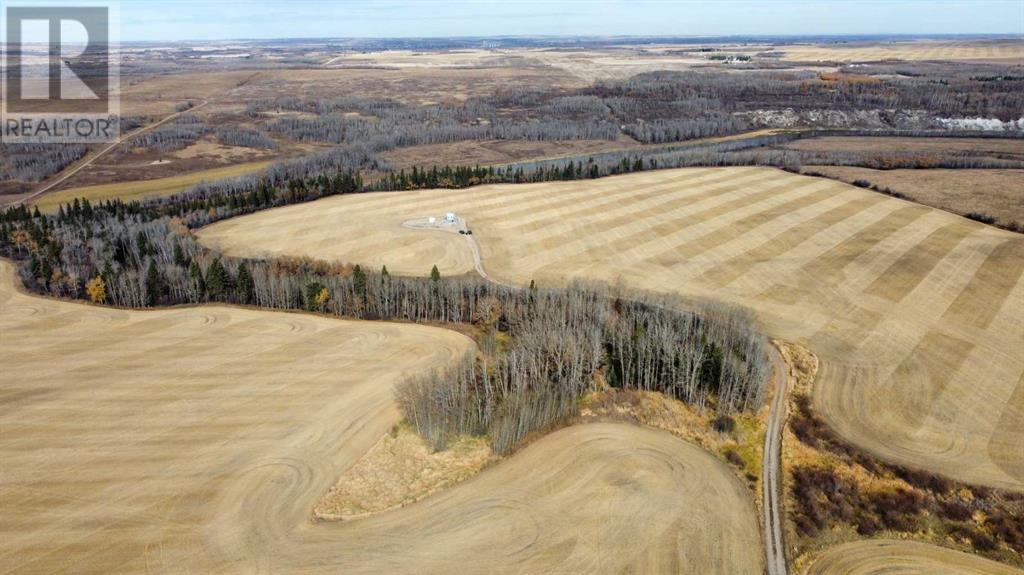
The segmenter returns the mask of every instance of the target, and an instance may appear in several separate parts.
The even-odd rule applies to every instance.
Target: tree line
[[[268,207],[287,201],[292,190],[272,187],[264,180],[263,188],[251,194],[182,195],[171,201],[137,202],[105,201],[97,204],[76,200],[49,216],[22,206],[0,212],[0,253],[18,260],[21,279],[31,291],[131,308],[191,303],[221,302],[256,306],[266,309],[299,309],[351,318],[473,324],[481,334],[481,354],[449,370],[411,380],[399,387],[398,399],[406,416],[433,445],[440,447],[456,432],[486,433],[496,451],[506,453],[531,433],[574,413],[580,396],[605,382],[614,387],[663,391],[698,406],[727,413],[756,407],[762,402],[767,363],[766,340],[754,328],[750,317],[733,309],[709,307],[696,314],[685,311],[672,299],[626,293],[595,284],[516,289],[475,278],[442,278],[435,270],[430,278],[400,277],[350,266],[298,259],[250,260],[219,256],[200,245],[190,230],[211,220],[210,209],[223,215]],[[315,178],[315,185],[344,194],[360,188],[358,176],[349,172]]]

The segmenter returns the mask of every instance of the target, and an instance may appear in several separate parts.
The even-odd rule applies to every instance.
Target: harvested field
[[[394,247],[380,236],[363,234],[368,221],[384,230],[397,230],[405,219],[455,210],[472,228],[488,274],[517,284],[585,278],[613,281],[619,278],[636,287],[725,300],[754,308],[772,336],[807,345],[822,361],[814,397],[816,410],[847,440],[887,460],[938,472],[966,482],[1024,490],[1024,362],[1024,238],[943,212],[830,180],[800,176],[769,168],[715,168],[658,171],[586,181],[342,196],[230,220],[203,230],[202,238],[222,248],[235,230],[248,236],[227,252],[252,256],[275,249],[359,263],[359,254],[375,254],[374,266],[402,262],[406,252],[439,253],[450,263],[459,257],[440,247],[447,235],[421,231],[420,239],[404,234]],[[408,268],[425,275],[433,262],[428,260]],[[343,243],[348,245],[325,254],[322,247]],[[252,241],[252,251],[237,247]],[[311,232],[318,221],[330,223]]]
[[[913,137],[858,137],[837,136],[831,137],[810,138],[789,142],[780,147],[791,149],[816,152],[848,152],[873,154],[896,153],[908,153],[939,156],[955,153],[965,153],[979,157],[1014,160],[1024,160],[1024,139],[965,138]]]
[[[147,180],[122,182],[65,189],[57,192],[47,193],[34,202],[42,211],[56,211],[61,204],[69,203],[76,198],[86,198],[93,202],[116,198],[124,200],[138,200],[169,195],[183,191],[203,181],[211,181],[258,172],[272,164],[272,160],[240,164],[193,172],[183,175]]]
[[[829,177],[851,183],[858,180],[865,180],[881,188],[888,188],[916,202],[962,215],[974,212],[997,217],[997,224],[1024,223],[1024,170],[974,169],[934,169],[918,170],[912,169],[876,170],[868,168],[840,166],[805,166],[806,171],[822,173]]]
[[[416,325],[359,322],[220,306],[128,311],[44,299],[17,292],[13,265],[0,260],[0,494],[0,565],[5,573],[275,572],[416,573],[479,572],[484,573],[665,571],[691,565],[706,573],[756,573],[762,569],[756,514],[746,488],[713,456],[666,433],[623,424],[595,424],[570,427],[544,438],[466,482],[407,507],[353,522],[313,523],[312,507],[336,480],[399,420],[391,388],[404,375],[443,365],[471,349],[471,340],[454,332]]]
[[[779,46],[774,49],[785,53],[785,59],[799,62],[816,61],[863,62],[886,60],[940,60],[955,61],[959,60],[1020,61],[1024,56],[1024,42],[1017,40],[979,41],[924,41],[857,43],[845,43],[841,45],[803,45]]]
[[[890,540],[867,540],[832,547],[821,555],[807,570],[808,575],[1009,575],[1023,575],[1024,571],[969,554],[917,542]]]

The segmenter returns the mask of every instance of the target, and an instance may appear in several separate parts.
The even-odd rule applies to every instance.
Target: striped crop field
[[[392,272],[426,274],[435,262],[447,274],[473,271],[469,241],[456,235],[403,229],[404,220],[455,211],[470,224],[488,275],[508,282],[562,282],[575,277],[624,282],[638,288],[734,302],[754,309],[770,335],[807,345],[822,360],[814,397],[816,408],[843,437],[890,461],[935,471],[962,481],[1020,490],[1024,485],[1024,238],[953,215],[833,181],[790,174],[776,169],[751,167],[668,170],[581,181],[341,196],[232,219],[201,230],[202,241],[236,255],[284,253],[387,266]],[[386,238],[392,233],[403,233],[392,245]],[[373,261],[360,260],[373,249]]]

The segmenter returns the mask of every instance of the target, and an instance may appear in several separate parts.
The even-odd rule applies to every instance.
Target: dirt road
[[[773,382],[774,389],[767,427],[763,455],[762,483],[763,493],[763,529],[766,558],[766,568],[768,575],[787,575],[788,571],[784,541],[781,510],[783,494],[781,457],[782,433],[786,418],[788,378],[788,366],[776,349],[772,346]]]

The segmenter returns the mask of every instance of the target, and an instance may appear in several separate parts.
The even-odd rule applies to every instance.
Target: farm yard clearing
[[[1024,241],[1017,235],[834,181],[802,177],[766,167],[668,170],[587,181],[343,196],[238,218],[201,230],[199,237],[225,252],[248,257],[273,249],[330,260],[331,254],[306,249],[301,235],[315,233],[319,246],[345,241],[356,254],[362,238],[372,241],[377,264],[388,265],[402,251],[435,249],[450,233],[402,237],[402,249],[349,230],[362,223],[392,230],[410,218],[453,209],[471,224],[488,274],[523,285],[531,281],[563,282],[573,277],[609,281],[621,279],[633,287],[724,300],[753,308],[772,336],[806,344],[822,361],[813,404],[844,438],[884,459],[933,471],[967,482],[1017,490],[1024,489],[1024,431],[1019,425],[1024,404],[1024,359],[1017,354],[1024,330]],[[248,248],[231,250],[222,241],[232,229],[248,235]],[[444,261],[470,261],[467,246],[452,245]],[[311,232],[309,222],[314,217],[331,225]],[[424,261],[413,270],[426,275],[432,262]]]
[[[760,572],[762,562],[755,511],[744,486],[723,463],[701,449],[663,432],[620,424],[589,424],[566,428],[544,438],[466,482],[413,505],[359,521],[313,524],[310,510],[332,483],[398,421],[391,388],[404,374],[446,364],[473,347],[470,340],[452,331],[415,325],[359,322],[212,305],[151,311],[129,311],[62,302],[26,295],[14,288],[14,268],[4,260],[0,264],[0,346],[5,360],[1,447],[4,521],[0,528],[0,561],[13,572],[46,572],[64,569],[71,561],[81,573],[311,571],[331,566],[350,572],[443,572],[474,565],[482,572],[560,571],[615,572],[697,565],[706,573]],[[56,346],[64,351],[58,359],[39,351]],[[143,353],[157,358],[140,364]]]

